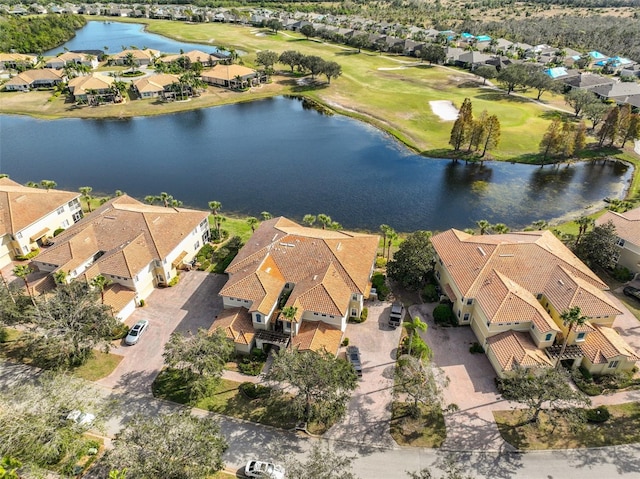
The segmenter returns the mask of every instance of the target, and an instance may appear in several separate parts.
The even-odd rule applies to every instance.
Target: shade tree
[[[432,233],[429,231],[418,231],[411,234],[400,244],[399,249],[395,252],[393,260],[389,261],[387,265],[387,273],[389,277],[399,282],[405,287],[409,289],[416,290],[420,288],[426,280],[428,274],[432,271],[434,262],[435,252],[431,241]]]

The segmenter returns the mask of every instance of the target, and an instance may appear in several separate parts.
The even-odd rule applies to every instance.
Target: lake
[[[487,161],[484,166],[420,157],[370,125],[342,116],[327,116],[303,107],[302,101],[283,97],[162,116],[117,120],[62,119],[49,121],[19,116],[0,116],[0,170],[19,182],[54,179],[61,188],[73,190],[89,184],[95,192],[112,193],[118,188],[138,198],[166,191],[189,206],[206,209],[208,200],[222,201],[223,211],[258,216],[264,210],[300,221],[304,214],[326,213],[346,227],[376,230],[384,222],[399,231],[472,227],[480,218],[519,229],[539,219],[573,218],[602,205],[603,197],[621,198],[631,178],[631,168],[621,163],[581,163],[555,168]]]
[[[102,50],[109,54],[114,54],[133,46],[140,49],[149,48],[165,53],[179,53],[181,49],[185,52],[196,49],[209,53],[218,51],[214,44],[208,45],[179,42],[162,36],[150,33],[144,31],[144,25],[132,23],[105,22],[89,21],[86,26],[76,32],[76,36],[63,45],[44,53],[45,57],[63,52],[65,48],[69,50]],[[105,45],[109,50],[104,50]]]

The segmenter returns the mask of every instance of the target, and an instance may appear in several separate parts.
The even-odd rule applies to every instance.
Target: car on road
[[[80,426],[90,426],[95,419],[95,415],[89,413],[83,412],[80,410],[72,410],[67,414],[66,419],[75,423]]]
[[[147,329],[149,324],[148,320],[140,320],[134,324],[134,325],[129,331],[124,341],[126,345],[134,345],[138,342],[140,337]]]
[[[623,290],[624,294],[631,297],[635,298],[636,300],[640,300],[640,289],[630,286],[626,286]]]
[[[359,347],[351,345],[347,347],[346,351],[347,357],[351,363],[358,377],[362,377],[362,366],[360,356]]]
[[[285,470],[282,466],[267,462],[251,460],[246,463],[244,472],[245,476],[252,478],[271,479],[285,479]]]
[[[395,302],[392,304],[391,311],[389,317],[389,325],[394,328],[400,325],[404,319],[405,311],[404,305],[400,302]]]

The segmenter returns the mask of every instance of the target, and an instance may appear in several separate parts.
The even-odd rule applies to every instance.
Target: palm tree
[[[298,308],[293,306],[289,306],[282,309],[281,314],[290,324],[290,334],[289,347],[292,348],[293,328],[293,321],[296,316]]]
[[[79,192],[81,193],[83,198],[86,201],[89,214],[92,211],[90,202],[92,198],[90,194],[92,191],[92,187],[88,186],[84,186],[79,188]]]
[[[220,202],[218,201],[208,201],[208,206],[211,211],[212,215],[216,216],[221,208],[222,206]]]
[[[50,180],[41,180],[40,185],[47,190],[47,191],[56,187],[57,185],[58,184],[54,181]]]
[[[307,214],[303,216],[302,222],[309,227],[312,227],[313,225],[316,221],[316,216],[311,214]]]
[[[532,223],[532,226],[537,230],[542,230],[547,228],[548,226],[548,222],[544,220],[537,220]]]
[[[99,275],[94,277],[91,281],[91,286],[100,290],[101,296],[101,301],[104,305],[104,292],[107,287],[113,282],[103,275]]]
[[[255,217],[249,217],[246,219],[247,225],[248,223],[251,228],[252,232],[255,232],[255,227],[259,224],[259,220]]]
[[[398,234],[397,233],[394,229],[390,228],[387,232],[388,243],[387,246],[387,261],[391,260],[390,259],[390,250],[392,246],[393,241],[394,241],[398,238]]]
[[[483,219],[476,222],[476,224],[478,227],[480,231],[480,235],[484,235],[491,228],[491,224],[486,220]]]
[[[53,275],[55,284],[56,283],[57,284],[63,285],[61,284],[66,284],[66,282],[68,274],[63,270],[58,270],[60,271],[56,271]]]
[[[222,223],[226,221],[226,218],[220,215],[215,215],[214,218],[214,223],[216,227],[217,234],[218,240],[222,240],[221,233],[221,227]]]
[[[23,279],[25,286],[34,306],[37,308],[33,294],[30,288],[29,283],[27,278],[29,274],[33,273],[35,271],[28,265],[17,265],[13,270],[13,274],[17,277]]]
[[[123,191],[119,190],[115,190],[115,193],[114,193],[116,197],[121,196],[125,194]]]
[[[318,214],[317,217],[318,223],[319,221],[322,225],[322,229],[326,229],[327,226],[331,224],[332,221],[330,216],[329,216],[325,214]]]
[[[154,195],[148,195],[144,197],[144,201],[148,204],[150,204],[150,205],[154,203],[158,200],[158,197]]]
[[[493,224],[492,229],[495,234],[504,234],[509,233],[510,229],[506,224],[502,223],[498,223],[494,225]]]
[[[582,237],[587,231],[589,227],[595,224],[595,220],[592,218],[586,216],[582,216],[573,221],[579,226],[578,234],[576,238],[576,245],[579,244]]]
[[[418,331],[426,331],[428,326],[426,322],[423,321],[417,316],[410,321],[405,321],[403,324],[409,335],[409,340],[408,355],[411,356],[411,351],[414,334]]]
[[[272,214],[267,211],[263,211],[262,213],[261,211],[261,215],[264,221],[265,221],[269,220],[273,218]]]
[[[26,183],[27,188],[28,187],[35,188],[39,188],[39,184],[32,181],[30,181]]]
[[[135,61],[135,57],[133,53],[134,52],[127,52],[123,60],[125,65],[130,67],[132,74],[135,70],[136,63]]]
[[[160,196],[157,198],[164,203],[164,207],[168,207],[171,202],[173,199],[172,195],[169,195],[169,194],[165,192],[161,192]]]
[[[580,309],[577,305],[571,308],[562,312],[560,316],[564,326],[568,326],[568,329],[563,341],[562,347],[556,363],[556,369],[560,367],[562,357],[565,351],[571,332],[578,327],[585,324],[585,323],[588,318],[582,314]]]
[[[387,234],[391,227],[385,224],[381,224],[380,227],[383,237],[383,247],[382,249],[383,253],[383,257],[386,247]]]

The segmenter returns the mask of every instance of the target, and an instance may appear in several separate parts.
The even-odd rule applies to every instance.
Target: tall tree
[[[429,43],[420,50],[420,58],[427,61],[431,64],[436,64],[443,63],[446,59],[446,53],[444,47],[433,43]]]
[[[322,229],[325,229],[331,224],[332,220],[330,216],[321,213],[317,215],[317,221],[322,224]]]
[[[394,259],[388,262],[387,271],[389,277],[397,281],[401,282],[403,286],[409,289],[419,289],[424,283],[428,273],[432,270],[435,252],[431,243],[432,232],[428,231],[418,231],[409,235],[400,245],[398,251],[395,252]]]
[[[383,257],[386,248],[387,236],[388,232],[392,229],[389,225],[385,224],[381,224],[380,226],[380,230],[383,236],[383,246],[382,251]]]
[[[585,263],[591,268],[598,267],[605,269],[611,268],[614,265],[617,252],[616,244],[617,238],[615,226],[610,221],[605,224],[596,226],[590,231],[584,234],[581,240],[575,246],[574,253]]]
[[[300,64],[301,60],[304,55],[300,52],[291,50],[288,50],[281,53],[277,62],[290,66],[292,72],[294,71],[294,67],[298,66]]]
[[[261,211],[261,216],[264,222],[265,221],[272,219],[273,217],[271,213],[267,211],[263,211],[262,213]]]
[[[514,63],[502,69],[500,73],[498,74],[497,79],[507,90],[508,95],[516,89],[527,85],[527,81],[529,77],[529,71],[526,65],[519,63]]]
[[[479,118],[473,120],[470,129],[468,151],[472,150],[477,151],[481,143],[483,143],[486,135],[486,129],[488,117],[488,114],[486,110],[483,110]]]
[[[218,201],[208,201],[208,206],[210,210],[212,215],[216,216],[221,209],[222,207],[221,203]]]
[[[368,34],[364,33],[361,33],[354,35],[349,39],[348,44],[353,47],[358,49],[357,50],[359,54],[362,48],[368,47],[370,45],[369,38]]]
[[[540,143],[540,149],[543,156],[541,164],[541,168],[545,163],[548,158],[558,153],[562,145],[562,123],[559,119],[554,119],[545,133]]]
[[[459,111],[458,116],[453,125],[450,136],[449,144],[454,147],[454,151],[458,151],[469,136],[473,121],[472,104],[470,98],[465,98]]]
[[[610,146],[613,146],[618,136],[620,130],[620,126],[619,122],[620,118],[620,108],[617,106],[609,111],[598,133],[599,146],[603,146],[606,140],[610,140]]]
[[[583,151],[586,145],[586,125],[581,121],[575,129],[574,140],[573,139],[574,150],[574,154],[577,156]]]
[[[256,63],[264,66],[266,70],[270,71],[273,67],[273,66],[278,60],[278,53],[268,50],[262,50],[256,53]]]
[[[481,156],[484,157],[487,151],[492,149],[496,147],[499,143],[500,136],[501,132],[500,127],[500,123],[496,115],[492,115],[487,118],[487,122],[485,126],[485,139]]]
[[[129,477],[143,479],[198,479],[213,475],[224,467],[222,456],[228,446],[221,432],[218,420],[210,416],[196,417],[187,410],[166,414],[134,416],[116,436],[113,442],[113,449],[106,454],[105,461],[110,468],[125,469]]]
[[[417,316],[408,321],[403,322],[403,325],[409,334],[409,338],[408,343],[409,345],[407,353],[411,357],[411,352],[414,336],[418,331],[426,332],[428,327],[427,323],[423,321]]]
[[[586,104],[583,108],[584,115],[592,122],[592,129],[594,132],[596,128],[600,123],[607,115],[611,107],[608,105],[600,101],[594,101]]]
[[[541,97],[544,92],[557,90],[557,84],[554,80],[541,70],[536,70],[528,77],[527,81],[527,85],[533,88],[537,91],[537,95],[536,100],[540,100]]]
[[[304,24],[300,29],[300,33],[301,33],[305,36],[307,40],[315,34],[315,28],[310,24]]]
[[[563,311],[560,315],[560,318],[564,326],[568,328],[566,333],[564,336],[561,350],[557,361],[555,367],[560,369],[561,363],[561,359],[566,349],[571,333],[579,327],[585,324],[588,318],[582,314],[581,309],[577,306],[575,306]]]
[[[92,187],[88,186],[84,186],[79,188],[79,192],[80,192],[84,200],[86,201],[87,205],[88,212],[92,212],[91,205],[91,201],[92,197],[90,194],[92,191]]]
[[[282,309],[281,314],[284,319],[289,322],[289,348],[293,348],[293,339],[294,321],[297,314],[298,308],[293,306],[287,306]]]
[[[48,190],[53,189],[57,186],[57,183],[55,181],[49,180],[41,180],[40,183],[40,185],[48,191]]]
[[[327,425],[341,417],[344,413],[352,391],[357,387],[357,377],[350,363],[333,355],[324,350],[322,352],[308,351],[301,352],[296,349],[282,349],[273,356],[273,362],[265,377],[266,381],[280,383],[282,387],[277,388],[274,392],[278,395],[285,396],[289,399],[283,404],[287,411],[299,420],[307,422],[314,421]]]
[[[442,393],[443,389],[447,387],[449,381],[446,375],[434,365],[428,361],[417,358],[410,355],[403,355],[398,359],[395,374],[395,395],[404,395],[412,401],[411,414],[415,417],[419,417],[420,410],[419,405],[422,404],[430,406],[438,405],[442,406],[443,398]]]
[[[246,219],[247,224],[251,227],[252,232],[255,232],[255,229],[258,224],[259,224],[259,220],[255,217],[251,216]]]
[[[479,234],[482,235],[487,234],[491,229],[492,225],[486,220],[484,219],[476,221],[476,225],[478,226],[479,230]]]
[[[640,139],[640,114],[636,113],[634,114],[630,114],[628,122],[624,125],[624,129],[619,132],[619,139],[621,142],[621,148],[624,148],[627,141],[636,139]]]
[[[600,103],[600,101],[594,93],[588,90],[580,89],[571,89],[565,96],[565,102],[574,109],[575,117],[579,117],[584,110],[589,108],[589,105],[596,103]]]
[[[316,220],[316,216],[311,214],[307,214],[303,217],[302,221],[306,226],[311,227],[315,224]]]
[[[287,457],[285,460],[286,470],[286,475],[288,479],[359,479],[352,471],[352,462],[355,458],[338,454],[328,445],[318,442],[314,442],[309,453],[305,455],[304,462]]]
[[[576,244],[580,243],[583,236],[587,231],[589,227],[595,225],[595,220],[587,216],[582,216],[573,221],[578,225],[578,233],[576,239]]]
[[[529,414],[528,421],[537,425],[540,413],[547,405],[549,412],[559,413],[578,406],[587,406],[591,401],[581,392],[572,388],[570,376],[564,369],[546,368],[538,370],[529,370],[519,367],[511,376],[500,381],[502,395],[506,399],[520,403],[527,407]]]
[[[336,79],[342,75],[342,69],[341,65],[336,62],[332,61],[326,61],[323,66],[322,72],[326,77],[329,84],[331,83],[331,78]]]
[[[33,305],[37,310],[38,307],[33,292],[30,287],[28,280],[28,276],[35,271],[28,265],[18,265],[13,268],[13,274],[17,277],[23,280],[27,293],[30,298]]]
[[[483,78],[483,85],[485,85],[487,80],[490,80],[496,78],[498,74],[496,67],[489,65],[482,65],[472,71],[474,74]]]

